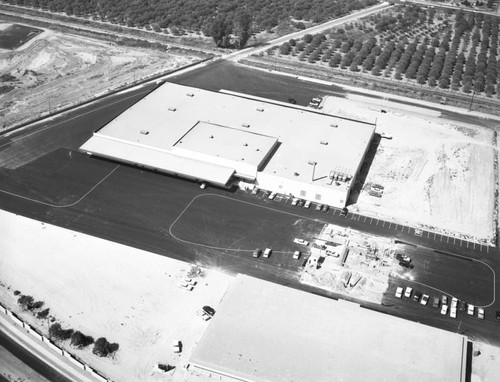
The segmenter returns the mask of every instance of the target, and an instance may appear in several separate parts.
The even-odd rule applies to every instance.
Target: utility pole
[[[471,111],[472,107],[475,94],[475,92],[474,90],[471,98],[471,101],[469,107],[469,111]]]

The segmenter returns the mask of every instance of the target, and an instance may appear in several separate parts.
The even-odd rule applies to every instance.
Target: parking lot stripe
[[[449,236],[447,236],[447,244],[449,241]]]
[[[367,218],[365,215],[363,223],[365,223]]]
[[[486,246],[487,250],[486,252],[489,253],[489,246]]]
[[[369,218],[372,220],[370,220],[370,224],[372,224],[373,220],[373,218]]]
[[[434,240],[436,237],[436,233],[434,233]]]
[[[401,227],[401,232],[403,232],[404,228],[404,226]]]
[[[383,223],[383,228],[385,225],[385,220]]]
[[[468,249],[468,247],[469,242],[468,241],[466,243]]]
[[[440,241],[442,241],[443,235],[440,235]]]
[[[378,226],[378,224],[380,220],[377,219],[377,221],[376,225]]]
[[[392,224],[391,222],[388,228],[390,229]]]
[[[455,244],[455,240],[456,240],[454,236],[453,238],[453,244]]]
[[[462,240],[460,238],[460,246],[462,246]]]
[[[430,236],[430,232],[428,230],[427,235],[428,239]]]
[[[397,230],[398,224],[395,225],[395,230]]]

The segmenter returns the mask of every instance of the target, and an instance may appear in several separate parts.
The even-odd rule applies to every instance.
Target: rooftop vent
[[[194,95],[194,93],[187,93],[186,95],[189,97],[193,97]]]
[[[328,145],[328,141],[322,140],[321,139],[320,144],[324,145]]]
[[[310,160],[308,162],[309,165],[316,165],[317,163],[317,162]]]
[[[141,129],[140,134],[144,135],[148,135],[149,133],[150,132],[146,130],[142,130]]]
[[[329,125],[332,127],[337,128],[338,126],[338,124],[333,124],[333,123]]]
[[[209,138],[212,139],[215,137],[212,135],[210,135]]]
[[[294,172],[294,176],[298,177],[300,174],[298,172]]]
[[[245,147],[249,145],[246,143],[243,144]]]
[[[242,123],[242,127],[249,128],[250,126],[250,124],[246,123]]]
[[[174,112],[176,111],[176,108],[174,107],[169,107],[168,110]]]
[[[264,110],[264,108],[257,108],[256,110],[260,112],[263,112]]]

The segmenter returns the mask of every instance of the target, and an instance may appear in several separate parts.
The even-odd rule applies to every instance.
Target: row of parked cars
[[[311,201],[298,198],[294,197],[292,200],[291,205],[300,207],[309,208],[311,207],[312,203]],[[316,211],[325,213],[329,211],[329,206],[325,204],[317,203],[315,207]],[[271,200],[275,199],[278,194],[275,192],[265,191],[262,197],[267,198]],[[341,216],[346,216],[348,212],[348,208],[344,207],[341,212]],[[260,191],[256,186],[251,193],[255,195]]]
[[[469,316],[474,316],[477,310],[477,317],[480,319],[484,319],[484,309],[479,307],[477,308],[473,305],[465,302],[454,297],[450,298],[446,295],[442,295],[441,298],[437,297],[432,297],[432,308],[440,308],[440,314],[445,315],[449,314],[451,318],[456,318],[457,314],[457,310],[466,311]],[[419,303],[424,306],[427,306],[430,300],[430,296],[426,294],[421,294],[420,292],[414,291],[412,287],[407,286],[406,288],[400,287],[396,287],[395,297],[400,298],[404,297],[406,298],[410,298],[414,301]]]

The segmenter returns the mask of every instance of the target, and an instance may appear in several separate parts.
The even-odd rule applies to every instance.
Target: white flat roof
[[[182,145],[207,155],[224,155],[237,160],[258,161],[259,157],[251,148],[262,147],[262,153],[266,153],[274,139],[279,140],[279,147],[261,171],[278,176],[308,183],[320,184],[326,187],[335,187],[327,176],[333,171],[354,176],[369,145],[375,126],[364,122],[360,122],[307,110],[303,108],[263,101],[230,94],[219,93],[170,83],[166,83],[135,104],[99,131],[101,139],[109,138],[109,145],[92,153],[110,157],[111,146],[119,142],[129,142],[142,147],[172,153],[182,137]],[[219,133],[224,131],[217,145],[207,144],[205,132],[216,125],[220,126]],[[315,163],[315,180],[312,180],[312,163]],[[87,142],[81,150],[92,151]],[[144,152],[144,161],[148,161],[148,153]],[[244,143],[248,143],[248,147],[239,147]]]
[[[368,381],[398,382],[402,381],[449,382],[465,382],[465,362],[466,340],[464,336],[368,310],[347,302],[333,300],[246,276],[238,275],[231,285],[211,322],[191,357],[190,362],[196,366],[245,381],[299,382],[304,381],[326,382],[335,381],[351,382]]]
[[[277,138],[247,131],[200,121],[181,138],[174,146],[178,148],[211,156],[223,158],[230,161],[243,162],[258,167],[266,157],[268,153],[277,142]]]

